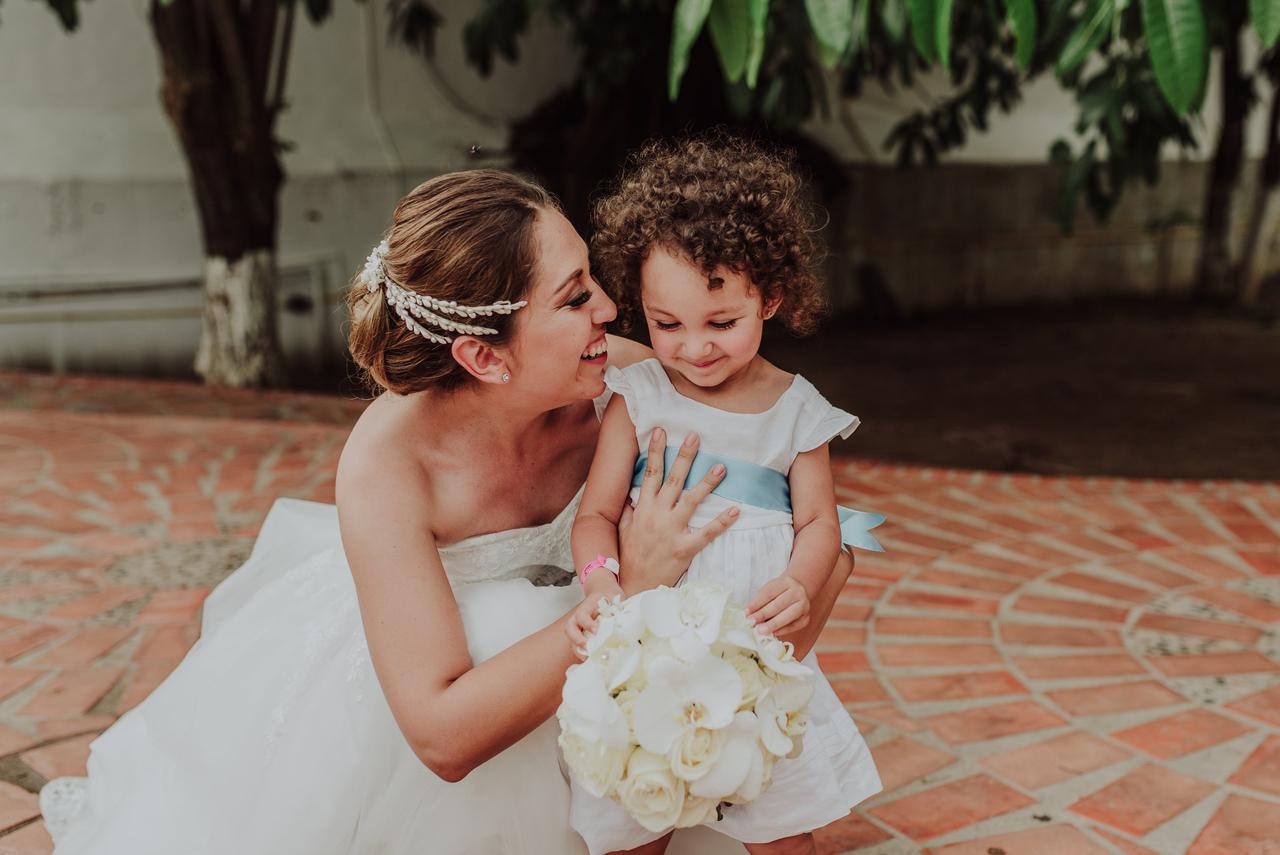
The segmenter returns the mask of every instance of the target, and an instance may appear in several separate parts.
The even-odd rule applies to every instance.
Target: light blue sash
[[[701,480],[718,463],[725,466],[726,476],[712,492],[729,500],[765,509],[792,513],[789,482],[786,475],[771,468],[745,461],[718,456],[705,451],[698,451],[684,485],[685,489]],[[885,520],[883,515],[837,506],[843,542],[849,546],[883,553],[883,548],[869,532]],[[648,455],[641,455],[635,464],[632,485],[641,486]],[[669,471],[679,451],[678,447],[670,446],[665,449],[665,471]]]

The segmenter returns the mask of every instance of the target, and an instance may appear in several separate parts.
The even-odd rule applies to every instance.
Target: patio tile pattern
[[[816,836],[822,853],[1183,853],[1275,853],[1280,839],[1280,486],[1274,483],[1165,481],[1028,475],[921,468],[837,456],[833,466],[841,500],[891,517],[877,532],[889,552],[861,555],[821,642],[819,659],[871,745],[888,789]],[[33,794],[47,777],[81,772],[93,738],[160,684],[196,640],[203,598],[245,558],[270,503],[282,495],[331,502],[336,456],[363,402],[311,395],[215,392],[186,384],[0,373],[0,854],[50,852]]]

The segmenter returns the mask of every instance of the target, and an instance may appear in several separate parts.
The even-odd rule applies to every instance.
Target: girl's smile
[[[743,375],[757,356],[765,319],[774,313],[763,305],[760,293],[747,276],[722,266],[708,274],[684,256],[658,244],[648,255],[641,268],[642,302],[655,355],[663,364],[697,386],[708,389],[719,388]]]

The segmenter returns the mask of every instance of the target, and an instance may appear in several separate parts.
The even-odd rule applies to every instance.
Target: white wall
[[[163,276],[200,269],[199,232],[180,149],[159,104],[159,63],[146,18],[147,0],[84,3],[81,29],[67,36],[42,3],[5,4],[0,22],[0,219],[0,282],[102,276],[112,279],[147,273]],[[438,40],[440,74],[471,109],[458,110],[442,92],[441,83],[422,61],[386,43],[382,3],[335,2],[335,16],[318,28],[299,20],[288,79],[289,110],[282,116],[279,136],[295,145],[283,158],[290,179],[284,192],[281,249],[285,257],[341,250],[354,265],[385,225],[395,202],[417,177],[466,166],[472,144],[499,153],[506,140],[505,122],[561,85],[572,73],[572,52],[561,35],[542,26],[527,43],[528,60],[518,69],[503,65],[486,81],[462,62],[460,32],[467,2],[444,2],[446,25]]]
[[[68,36],[41,1],[0,6],[0,364],[186,373],[198,331],[200,248],[199,229],[180,150],[160,105],[158,60],[147,21],[148,0],[104,0],[83,4],[80,30]],[[292,350],[308,353],[337,344],[335,300],[389,221],[396,200],[420,180],[442,171],[480,164],[502,165],[508,125],[572,77],[577,59],[565,34],[543,22],[521,43],[522,61],[516,68],[499,59],[492,78],[483,79],[463,60],[461,31],[475,4],[464,0],[436,2],[446,15],[433,67],[387,42],[382,0],[338,1],[331,19],[317,28],[299,18],[289,72],[289,109],[281,119],[280,136],[295,146],[283,158],[289,179],[283,192],[279,239],[286,294],[315,296],[325,304],[314,318],[288,316],[286,338]],[[1052,140],[1069,132],[1075,105],[1051,80],[1029,87],[1024,104],[949,158],[955,163],[1042,163]],[[859,148],[838,118],[814,121],[808,129],[851,165],[891,161],[879,146],[892,123],[947,88],[936,75],[909,92],[890,97],[873,84],[848,109],[869,146]],[[105,285],[132,286],[139,283],[171,287],[123,296],[94,294]],[[1214,93],[1204,135],[1212,139]],[[1251,137],[1256,152],[1261,122],[1257,116]],[[468,157],[471,146],[481,146],[485,159]]]

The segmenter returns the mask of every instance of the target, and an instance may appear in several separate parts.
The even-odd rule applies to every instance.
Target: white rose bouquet
[[[613,799],[651,832],[698,825],[723,805],[752,801],[768,786],[775,760],[800,755],[806,722],[805,709],[812,695],[811,670],[795,660],[790,644],[758,632],[720,586],[696,583],[679,588],[660,587],[624,600],[602,601],[595,633],[588,639],[586,661],[569,668],[557,717],[561,726],[560,744],[573,778],[592,795]]]

